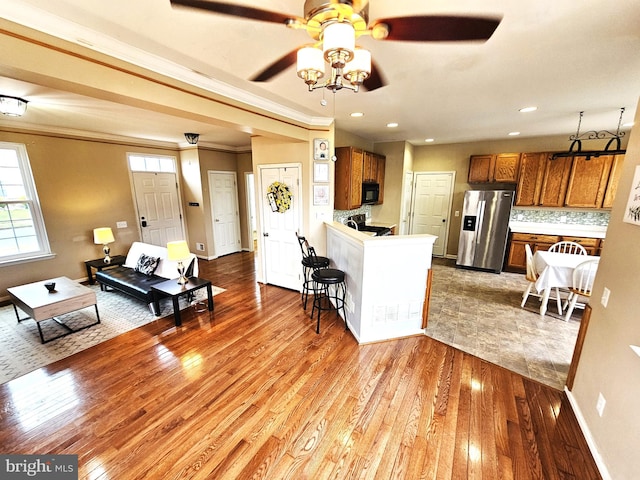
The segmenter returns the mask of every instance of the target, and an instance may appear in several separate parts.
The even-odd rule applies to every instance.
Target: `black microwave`
[[[380,187],[378,183],[370,182],[366,182],[362,184],[362,204],[374,204],[378,202],[379,196],[379,189]]]

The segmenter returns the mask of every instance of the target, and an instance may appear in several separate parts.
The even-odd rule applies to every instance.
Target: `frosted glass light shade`
[[[352,84],[360,84],[371,74],[371,54],[367,49],[357,48],[355,50],[353,59],[347,63],[344,69],[344,75]]]
[[[182,240],[178,241],[167,242],[167,256],[168,260],[173,261],[180,261],[185,260],[190,257],[190,252],[189,247],[186,241]]]
[[[323,57],[323,53],[320,49],[313,47],[301,47],[297,53],[297,72],[298,76],[307,82],[312,80],[312,84],[320,78],[324,76],[324,71],[325,63]]]
[[[0,112],[5,115],[10,116],[21,116],[25,113],[28,101],[17,97],[8,96],[0,95]]]
[[[94,243],[99,244],[106,245],[106,244],[114,242],[114,237],[112,231],[110,227],[102,227],[93,229],[94,237]]]
[[[352,24],[348,23],[333,23],[326,26],[323,31],[323,44],[324,58],[335,68],[343,68],[346,63],[352,58],[355,47],[355,30]]]

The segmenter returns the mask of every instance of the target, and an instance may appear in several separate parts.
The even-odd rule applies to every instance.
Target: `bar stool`
[[[303,285],[301,297],[301,302],[302,300],[304,310],[306,310],[308,297],[311,290],[310,286],[312,281],[309,274],[316,268],[327,268],[331,262],[327,257],[317,256],[313,258],[309,255],[309,249],[310,247],[305,237],[299,235],[296,231],[296,236],[300,245],[302,253],[303,279]]]
[[[313,318],[315,310],[318,310],[316,333],[320,332],[320,317],[323,310],[329,310],[333,309],[331,300],[335,301],[335,308],[337,317],[339,317],[339,310],[342,309],[345,323],[345,330],[348,330],[344,305],[345,301],[346,290],[345,273],[341,270],[330,268],[314,268],[313,272],[311,276],[313,282],[314,298],[311,316]],[[308,247],[309,254],[311,258],[318,258],[313,247]],[[330,286],[333,286],[333,295],[331,295]]]

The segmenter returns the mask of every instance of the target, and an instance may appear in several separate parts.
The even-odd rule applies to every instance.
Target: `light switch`
[[[601,299],[601,304],[606,308],[607,306],[611,291],[606,287],[604,287]]]
[[[116,225],[118,229],[127,228],[127,222],[125,221],[118,221],[116,224]]]

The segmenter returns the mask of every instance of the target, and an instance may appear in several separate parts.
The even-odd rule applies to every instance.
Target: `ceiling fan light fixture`
[[[322,36],[324,57],[329,64],[334,68],[344,68],[347,63],[353,58],[355,47],[355,30],[352,24],[347,22],[336,22],[331,23],[324,27]]]
[[[347,63],[344,69],[344,77],[353,85],[361,85],[369,76],[371,72],[371,54],[368,50],[360,48],[355,48],[353,59]]]
[[[323,55],[323,53],[320,49],[310,46],[299,48],[297,55],[297,75],[304,80],[307,85],[311,86],[316,84],[318,80],[324,76],[324,71],[325,65]]]
[[[185,138],[189,144],[194,145],[196,145],[198,142],[199,138],[199,134],[195,133],[184,133]]]
[[[0,112],[5,115],[10,116],[21,116],[25,113],[28,101],[21,98],[10,96],[0,95]]]

